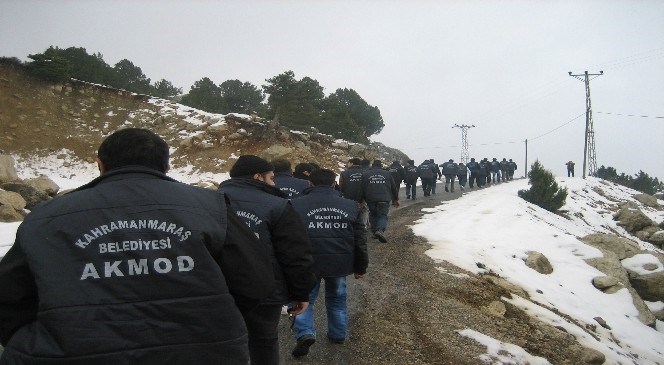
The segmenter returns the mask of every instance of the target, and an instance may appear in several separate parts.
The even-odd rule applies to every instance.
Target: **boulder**
[[[24,180],[24,184],[25,183],[47,194],[52,197],[56,195],[60,188],[56,183],[46,176],[43,175],[35,178]]]
[[[581,238],[581,241],[599,249],[603,252],[610,251],[616,254],[619,260],[629,257],[639,252],[640,248],[637,243],[626,238],[610,234],[596,233],[598,234],[592,234]]]
[[[15,192],[19,194],[25,199],[26,203],[26,209],[32,209],[41,202],[51,199],[51,197],[47,194],[38,190],[33,187],[26,184],[13,182],[15,183],[5,183],[0,185],[0,189],[1,188],[7,191],[11,191]]]
[[[664,246],[664,230],[660,230],[651,235],[648,239],[648,242],[662,246],[663,244]]]
[[[637,207],[631,204],[623,204],[618,212],[613,216],[614,220],[618,221],[617,225],[624,227],[628,232],[633,233],[642,230],[643,228],[656,224],[648,217]]]
[[[21,212],[26,206],[26,202],[24,198],[19,194],[11,191],[7,191],[0,189],[0,205],[7,205],[11,207],[16,211]]]
[[[644,205],[650,207],[656,208],[660,207],[660,205],[655,197],[651,195],[647,194],[636,194],[632,197]]]
[[[18,178],[17,172],[15,166],[15,162],[13,158],[8,155],[0,154],[0,182],[8,182],[17,180]]]
[[[629,259],[623,260],[622,264],[626,269],[629,275],[629,281],[631,285],[644,300],[655,302],[660,301],[664,301],[664,266],[657,257],[648,253],[633,256]]]
[[[0,205],[0,222],[13,222],[22,221],[23,219],[23,215],[22,215],[11,207],[12,206],[6,205]]]
[[[616,253],[609,250],[604,250],[598,247],[603,252],[604,256],[600,258],[589,259],[585,260],[590,266],[594,267],[608,276],[616,277],[623,286],[627,289],[632,297],[632,301],[638,312],[638,319],[644,324],[652,327],[655,323],[655,318],[643,300],[631,285],[627,271],[623,266]],[[617,292],[618,290],[622,289],[621,284],[605,289],[605,293],[610,294]]]
[[[278,145],[273,145],[263,151],[262,154],[268,161],[278,158],[288,158],[293,152],[292,148],[276,144]]]
[[[620,283],[618,279],[616,277],[610,276],[600,276],[593,278],[592,283],[595,288],[602,290],[618,285]]]
[[[548,259],[542,254],[538,252],[534,251],[530,251],[526,253],[528,255],[525,261],[526,265],[530,268],[542,274],[550,274],[553,272],[553,268],[550,263]]]

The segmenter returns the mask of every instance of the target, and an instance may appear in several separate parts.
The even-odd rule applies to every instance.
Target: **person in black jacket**
[[[277,289],[250,312],[244,314],[249,336],[249,351],[252,364],[279,364],[278,326],[282,305],[290,304],[293,316],[302,313],[308,305],[310,289],[315,285],[315,276],[311,270],[313,263],[310,243],[305,227],[289,201],[281,191],[274,186],[274,167],[264,159],[251,155],[244,155],[239,157],[229,172],[231,179],[221,182],[220,187],[229,196],[232,206],[236,213],[250,228],[264,245],[272,260],[273,271],[277,282]]]
[[[101,175],[88,184],[33,209],[18,229],[15,242],[0,264],[0,339],[4,347],[0,364],[209,364],[213,363],[246,364],[248,360],[247,334],[240,310],[248,310],[274,290],[274,279],[267,254],[256,238],[233,213],[223,192],[190,186],[167,177],[169,148],[161,138],[148,130],[129,128],[111,134],[100,144],[97,161]]]
[[[348,329],[348,318],[346,296],[346,276],[353,274],[356,279],[362,278],[366,272],[369,260],[367,251],[366,230],[355,201],[338,196],[337,192],[333,189],[336,174],[329,170],[324,169],[313,171],[309,178],[313,186],[305,191],[304,196],[292,201],[293,205],[305,224],[312,243],[312,252],[314,259],[314,269],[318,282],[311,292],[309,298],[310,304],[305,312],[294,318],[294,338],[298,341],[292,353],[297,358],[309,353],[309,347],[316,341],[316,333],[313,308],[319,293],[321,279],[325,281],[325,305],[327,309],[327,338],[334,343],[341,344],[346,340]]]
[[[369,210],[362,193],[362,178],[365,170],[362,166],[362,161],[358,158],[351,158],[346,165],[347,169],[341,172],[339,176],[339,181],[338,185],[343,197],[357,201],[359,211],[366,228],[369,224]]]
[[[393,206],[398,208],[400,204],[398,196],[398,189],[389,172],[382,168],[382,162],[376,159],[372,164],[371,168],[363,173],[362,180],[362,189],[364,201],[366,201],[369,209],[369,214],[370,228],[373,236],[383,243],[388,242],[383,232],[387,229],[389,207],[391,202]]]
[[[424,197],[432,195],[431,194],[432,185],[434,184],[436,176],[432,170],[430,166],[430,160],[425,160],[418,166],[419,176],[420,176],[423,193]]]
[[[442,165],[442,173],[445,177],[445,192],[454,192],[454,181],[457,174],[458,168],[457,164],[451,159],[443,164]]]
[[[509,159],[508,168],[508,180],[513,180],[514,173],[517,168],[517,164],[511,159]]]
[[[443,176],[441,171],[439,168],[438,164],[436,164],[433,158],[429,160],[429,166],[433,174],[433,178],[430,183],[430,191],[432,195],[436,195],[436,189],[437,181],[440,180],[442,181],[442,176]]]
[[[414,165],[414,160],[409,160],[404,167],[405,177],[404,179],[406,187],[406,198],[416,200],[416,184],[419,177],[419,172],[418,167]]]
[[[274,182],[276,187],[286,194],[288,199],[293,199],[301,196],[302,192],[309,187],[309,182],[306,180],[294,177],[292,173],[291,162],[282,158],[271,161],[271,163],[274,167]]]
[[[399,162],[400,161],[395,160],[386,170],[389,171],[398,189],[403,181],[405,176],[404,169]]]
[[[466,164],[466,166],[470,173],[470,176],[468,182],[469,182],[469,186],[471,189],[474,187],[474,183],[477,183],[478,187],[480,187],[480,184],[478,178],[478,168],[479,170],[478,164],[475,160],[475,158],[471,158],[471,161]]]

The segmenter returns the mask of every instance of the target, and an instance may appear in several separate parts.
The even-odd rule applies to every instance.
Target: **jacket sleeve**
[[[311,252],[311,244],[305,227],[296,211],[292,206],[290,202],[287,202],[282,215],[273,227],[271,235],[275,256],[281,267],[287,285],[288,295],[290,300],[294,301],[309,302],[309,294],[316,282],[316,277],[312,270],[313,262],[313,258]]]
[[[235,299],[240,310],[245,311],[258,304],[260,300],[266,298],[275,290],[276,286],[272,265],[268,254],[264,246],[240,219],[234,213],[233,209],[227,204],[227,229],[225,241],[222,247],[220,255],[216,258],[226,279],[229,290]]]
[[[0,263],[0,306],[0,342],[4,347],[15,332],[21,327],[36,320],[38,305],[38,297],[37,288],[34,277],[27,263],[26,257],[21,249],[17,239]]]
[[[367,245],[367,231],[361,215],[358,210],[358,216],[353,224],[354,236],[354,264],[353,262],[354,273],[359,274],[365,274],[368,266],[369,261]]]

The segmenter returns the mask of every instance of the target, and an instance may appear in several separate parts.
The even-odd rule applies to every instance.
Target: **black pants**
[[[250,360],[252,365],[264,365],[279,364],[279,355],[278,326],[281,314],[282,305],[278,304],[261,304],[243,316],[248,332]]]
[[[409,197],[416,198],[416,180],[411,182],[406,181],[406,196]]]

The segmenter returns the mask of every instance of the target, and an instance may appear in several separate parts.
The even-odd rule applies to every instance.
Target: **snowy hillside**
[[[658,331],[641,324],[627,288],[608,295],[595,288],[591,282],[593,278],[604,274],[587,264],[584,259],[603,256],[599,250],[576,239],[597,232],[610,233],[615,232],[631,238],[622,227],[617,226],[608,207],[618,201],[635,201],[632,196],[636,191],[593,178],[558,178],[559,185],[567,187],[569,192],[567,203],[562,209],[568,211],[566,217],[548,212],[517,197],[518,190],[527,188],[527,180],[523,179],[473,192],[426,211],[424,216],[413,228],[414,233],[427,239],[433,245],[427,254],[436,260],[445,260],[470,272],[478,274],[491,272],[523,288],[530,295],[530,300],[515,296],[503,300],[552,325],[562,327],[583,345],[604,353],[608,364],[661,364],[664,357],[664,323],[657,321]],[[528,251],[537,251],[545,255],[552,264],[554,271],[548,275],[541,274],[527,267],[524,262]],[[656,273],[664,268],[654,255],[645,254],[631,259],[630,265],[637,267],[649,262],[657,264]],[[664,211],[641,207],[654,222],[664,222]],[[650,244],[637,240],[642,249],[662,252]],[[610,330],[597,325],[595,317],[601,317],[610,325]],[[653,312],[664,307],[664,302],[647,303]],[[479,334],[470,336],[485,344],[483,337]],[[591,335],[587,328],[598,327]]]

